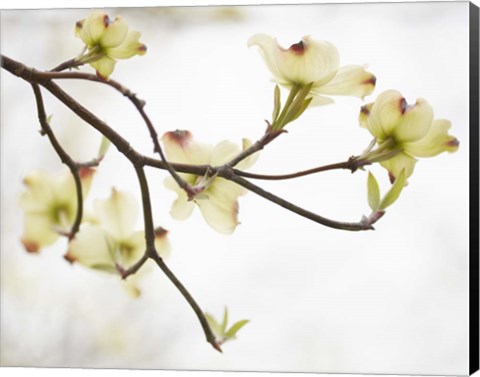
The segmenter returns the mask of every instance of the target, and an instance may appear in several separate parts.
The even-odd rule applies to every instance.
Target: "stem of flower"
[[[366,163],[357,163],[356,157],[351,157],[346,161],[317,167],[305,170],[287,174],[275,175],[257,174],[233,169],[233,172],[237,175],[245,178],[265,180],[284,180],[293,179],[317,173],[322,172],[341,169],[350,170],[352,173],[356,171],[359,166],[364,166]]]
[[[66,61],[51,69],[51,72],[57,72],[64,71],[64,70],[78,67],[84,65],[85,63],[74,58]]]
[[[279,116],[278,116],[276,120],[273,120],[272,126],[272,130],[278,130],[282,129],[285,125],[285,117],[287,114],[291,105],[298,93],[301,89],[301,85],[297,84],[293,84],[288,97]]]

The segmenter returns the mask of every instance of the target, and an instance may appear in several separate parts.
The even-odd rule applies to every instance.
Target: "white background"
[[[259,136],[271,111],[271,77],[256,51],[246,49],[246,39],[256,32],[275,34],[286,47],[306,34],[333,42],[340,51],[342,64],[366,64],[378,77],[377,89],[368,101],[389,87],[400,90],[410,102],[422,96],[432,104],[437,118],[449,118],[462,145],[458,153],[419,162],[407,190],[372,233],[354,234],[327,229],[289,213],[250,194],[240,199],[241,226],[231,238],[215,234],[196,213],[189,222],[179,223],[168,218],[168,206],[174,196],[162,189],[163,174],[151,172],[158,223],[170,229],[173,248],[170,264],[205,309],[219,316],[225,304],[230,308],[232,319],[251,318],[236,342],[225,345],[225,355],[218,355],[208,347],[193,314],[158,270],[145,280],[143,297],[133,302],[114,281],[61,260],[62,244],[35,257],[24,253],[18,242],[22,218],[16,201],[22,176],[34,168],[62,169],[46,141],[37,136],[33,98],[27,85],[2,72],[2,318],[2,364],[9,365],[71,366],[392,373],[466,374],[468,359],[468,54],[467,5],[462,4],[323,5],[308,11],[303,8],[242,8],[243,20],[215,22],[211,10],[169,15],[177,24],[162,22],[166,15],[138,10],[124,14],[132,28],[140,30],[150,50],[146,56],[119,63],[113,77],[140,94],[161,131],[187,127],[200,139],[213,142]],[[251,171],[279,173],[339,161],[362,150],[369,141],[368,133],[358,127],[356,119],[361,101],[338,97],[335,105],[311,110],[264,153]],[[47,68],[78,53],[81,45],[71,34],[73,23],[88,13],[84,11],[59,12],[2,14],[2,52],[37,68]],[[330,217],[355,221],[368,212],[364,173],[333,172],[292,182],[270,183],[264,186],[288,199]],[[136,148],[149,153],[151,146],[138,116],[123,99],[102,87],[68,83],[63,86],[127,136]],[[50,100],[46,102],[62,140],[77,157],[87,158],[96,148],[99,139],[58,104]],[[136,190],[135,177],[112,149],[97,178],[92,196],[106,197],[112,184],[121,189]],[[383,170],[375,169],[383,188],[387,187]]]

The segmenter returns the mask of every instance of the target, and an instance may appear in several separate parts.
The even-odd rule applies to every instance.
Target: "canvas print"
[[[472,153],[479,153],[471,139],[472,94],[470,71],[472,13],[476,8],[467,2],[403,3],[81,9],[5,10],[1,12],[1,366],[298,372],[467,375],[476,363],[470,354],[479,340],[468,332],[475,323],[469,285],[479,271],[472,268],[471,231]]]

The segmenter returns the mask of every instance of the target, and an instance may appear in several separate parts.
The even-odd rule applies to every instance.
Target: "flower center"
[[[66,228],[70,225],[71,221],[70,220],[71,210],[68,205],[64,204],[58,204],[52,209],[51,216],[50,214],[52,223],[61,227],[62,228]]]

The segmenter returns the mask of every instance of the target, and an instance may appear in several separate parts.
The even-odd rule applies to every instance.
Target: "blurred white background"
[[[409,186],[372,233],[347,233],[322,227],[250,194],[240,199],[240,225],[233,236],[220,236],[207,226],[197,210],[188,222],[173,221],[168,213],[174,194],[163,189],[164,172],[149,170],[157,225],[169,228],[173,249],[169,264],[204,309],[219,317],[227,304],[232,320],[251,319],[236,341],[225,345],[222,356],[205,343],[199,324],[187,304],[160,271],[155,270],[142,282],[143,294],[137,301],[127,296],[116,279],[66,263],[62,257],[66,245],[61,243],[37,255],[26,254],[19,243],[23,217],[17,202],[23,176],[35,168],[58,172],[64,170],[46,139],[39,136],[33,96],[29,85],[2,71],[1,181],[2,185],[1,364],[8,366],[70,366],[229,370],[382,373],[463,374],[467,373],[468,357],[468,3],[417,3],[413,4],[368,4],[219,8],[107,9],[110,16],[124,15],[132,29],[140,30],[149,50],[145,56],[118,63],[113,76],[148,102],[146,109],[160,131],[189,128],[199,140],[215,143],[225,139],[240,142],[242,137],[259,138],[271,113],[273,84],[258,51],[245,47],[249,36],[259,32],[271,33],[286,47],[308,34],[334,43],[340,51],[341,64],[365,64],[378,78],[376,90],[367,102],[386,89],[399,89],[410,103],[423,96],[434,108],[436,118],[449,118],[461,146],[457,153],[419,161]],[[308,110],[285,134],[265,150],[251,172],[283,173],[343,160],[362,151],[371,136],[356,123],[361,100],[336,97],[336,104]],[[1,53],[42,70],[78,54],[83,45],[73,37],[73,23],[89,14],[88,10],[47,10],[39,11],[1,11]],[[331,218],[353,222],[369,211],[366,199],[366,174],[338,171],[290,181],[261,183],[264,187],[300,205]],[[148,134],[138,115],[123,97],[103,86],[90,83],[62,82],[63,87],[129,139],[135,148],[148,154],[152,149]],[[100,137],[53,98],[46,95],[47,112],[54,114],[53,124],[64,146],[78,159],[88,159],[96,152]],[[89,198],[106,197],[112,186],[139,194],[134,173],[113,148],[100,168]],[[373,168],[384,189],[388,186],[384,170]]]

